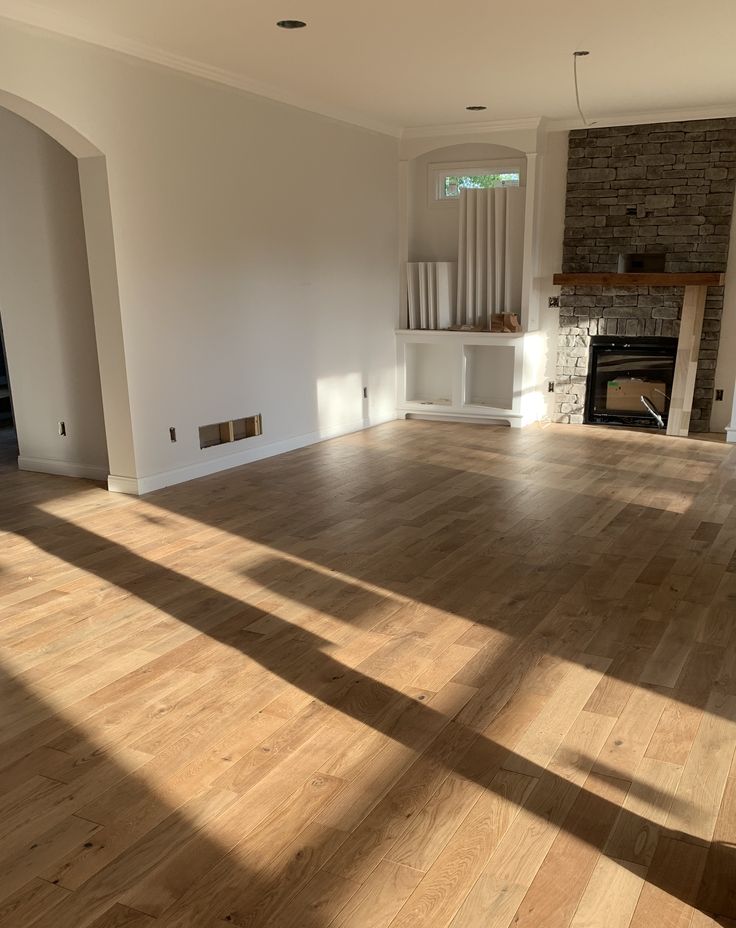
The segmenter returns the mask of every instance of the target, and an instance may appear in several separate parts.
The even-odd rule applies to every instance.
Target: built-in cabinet
[[[444,418],[484,419],[507,423],[516,428],[538,419],[544,410],[544,397],[537,385],[543,360],[542,333],[484,333],[420,330],[397,330],[398,411],[405,416]]]
[[[473,130],[469,133],[425,137],[419,132],[402,139],[400,238],[400,256],[402,272],[398,328],[396,334],[398,373],[397,411],[399,415],[506,422],[517,428],[546,416],[546,399],[543,389],[546,355],[545,337],[539,329],[539,296],[534,287],[537,272],[538,232],[537,221],[538,121],[522,121],[492,130]],[[496,333],[446,329],[448,316],[455,323],[464,321],[464,314],[455,304],[454,276],[443,269],[455,268],[458,256],[458,205],[433,203],[432,170],[436,163],[479,162],[486,158],[518,162],[524,197],[522,204],[522,265],[519,304],[508,311],[516,312],[525,331],[518,333]]]

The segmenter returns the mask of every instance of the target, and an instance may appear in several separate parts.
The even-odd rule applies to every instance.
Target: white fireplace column
[[[732,443],[736,443],[736,385],[734,388],[734,396],[730,423],[726,428],[726,441]]]

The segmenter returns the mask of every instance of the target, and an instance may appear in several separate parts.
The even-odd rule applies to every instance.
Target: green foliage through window
[[[444,197],[449,198],[458,197],[462,188],[490,188],[506,186],[519,186],[519,173],[496,173],[494,174],[454,175],[444,175]]]

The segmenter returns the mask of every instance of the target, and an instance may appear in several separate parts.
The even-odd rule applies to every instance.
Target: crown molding
[[[667,122],[691,121],[701,119],[727,118],[736,116],[736,102],[730,104],[714,105],[698,107],[667,109],[639,112],[618,113],[601,116],[590,122],[588,128],[602,128],[626,125],[653,124]],[[544,128],[548,131],[570,130],[585,128],[581,123],[580,118],[567,118],[546,120]]]
[[[403,129],[400,134],[402,139],[421,139],[430,137],[486,134],[490,132],[506,132],[538,129],[543,121],[541,116],[468,123],[459,123],[411,127]]]
[[[431,138],[444,136],[479,135],[495,132],[531,130],[540,129],[544,132],[576,129],[583,128],[578,117],[552,119],[536,116],[513,119],[479,122],[468,124],[462,123],[404,128],[400,135],[402,140]],[[616,113],[600,116],[590,124],[589,128],[598,127],[603,128],[615,126],[721,118],[736,117],[736,102],[729,104],[712,105],[706,106]]]
[[[301,109],[337,121],[374,132],[399,138],[401,134],[400,127],[365,118],[363,115],[302,96],[190,58],[166,52],[149,44],[121,37],[99,28],[84,20],[43,7],[28,0],[0,0],[0,18],[16,24],[41,30],[103,48],[162,67]]]
[[[251,79],[246,76],[212,66],[198,60],[166,52],[149,44],[121,37],[77,17],[72,17],[29,0],[0,0],[0,17],[16,25],[40,30],[102,48],[158,66],[297,108],[362,129],[405,140],[418,140],[436,137],[470,136],[527,130],[560,131],[582,128],[578,118],[570,117],[551,119],[535,116],[475,122],[416,126],[403,128],[367,118],[361,114]],[[624,125],[732,117],[736,116],[736,101],[732,104],[618,113],[599,116],[591,125],[603,128]]]

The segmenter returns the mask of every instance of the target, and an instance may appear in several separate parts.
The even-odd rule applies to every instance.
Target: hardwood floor
[[[0,927],[79,928],[508,928],[677,928],[736,925],[736,457],[726,444],[577,426],[508,429],[415,421],[394,423],[136,499],[113,495],[87,482],[22,473],[0,464],[0,695]]]

